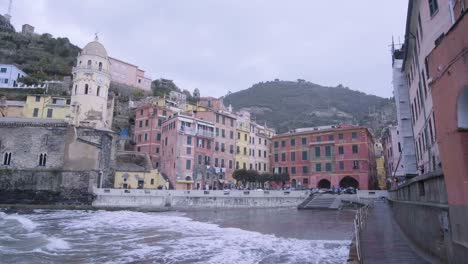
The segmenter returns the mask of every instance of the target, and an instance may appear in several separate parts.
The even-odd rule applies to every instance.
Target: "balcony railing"
[[[214,138],[214,133],[210,131],[202,130],[198,130],[196,134],[198,136],[210,138]]]

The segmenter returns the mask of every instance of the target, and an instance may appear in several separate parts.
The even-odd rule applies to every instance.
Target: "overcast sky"
[[[100,39],[111,56],[140,66],[152,80],[162,77],[172,79],[180,88],[192,91],[198,86],[202,95],[222,96],[227,93],[245,89],[255,83],[274,79],[289,80],[304,79],[321,85],[334,86],[339,84],[368,93],[386,97],[392,96],[390,47],[392,35],[404,41],[407,0],[305,0],[301,1],[285,0],[132,0],[13,0],[12,22],[18,31],[24,23],[33,25],[38,33],[50,33],[55,37],[67,37],[75,44],[81,47],[94,38],[94,33],[99,32]],[[8,0],[0,0],[0,13],[6,13]]]

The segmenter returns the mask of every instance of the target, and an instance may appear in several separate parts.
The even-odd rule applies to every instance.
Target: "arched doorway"
[[[297,184],[297,183],[296,179],[292,179],[291,183],[291,187],[294,188],[296,188]]]
[[[355,188],[359,188],[359,183],[356,179],[352,178],[354,177],[346,176],[339,182],[339,186],[345,188],[351,187]]]
[[[457,102],[457,116],[458,128],[464,129],[468,129],[468,86],[466,86],[462,91],[459,96]]]
[[[326,179],[323,179],[319,181],[317,185],[317,188],[322,189],[330,189],[331,185],[330,181]]]

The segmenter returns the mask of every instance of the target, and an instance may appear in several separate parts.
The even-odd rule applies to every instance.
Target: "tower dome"
[[[107,58],[107,52],[103,45],[99,42],[97,37],[96,36],[95,40],[89,43],[82,49],[81,54],[82,55],[93,55],[102,57]]]

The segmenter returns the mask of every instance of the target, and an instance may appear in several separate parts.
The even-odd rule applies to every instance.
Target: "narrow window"
[[[10,165],[11,159],[11,152],[6,152],[4,153],[4,157],[3,164],[6,165]]]
[[[342,155],[344,154],[344,147],[343,146],[339,146],[338,149],[339,154]]]
[[[91,64],[92,64],[91,60],[88,60],[87,64],[87,68],[91,68]]]
[[[39,96],[35,96],[35,100],[36,102],[40,102],[40,98],[42,97]]]
[[[327,157],[330,157],[331,155],[331,147],[330,146],[326,146],[325,149],[325,153]]]
[[[53,109],[47,109],[47,118],[52,118],[53,114]]]
[[[358,145],[352,145],[352,150],[353,154],[357,154],[358,152]]]
[[[99,71],[102,71],[102,62],[99,62]]]
[[[46,166],[47,158],[47,154],[45,153],[41,153],[39,157],[39,166],[44,166],[44,167]]]
[[[76,96],[77,92],[77,85],[75,85],[74,95],[75,94]]]
[[[316,172],[320,172],[321,170],[321,163],[316,163]]]
[[[97,89],[97,96],[100,96],[100,86],[98,86]]]
[[[33,111],[33,117],[38,117],[39,108],[34,108]]]
[[[429,4],[430,14],[432,17],[438,10],[438,5],[437,0],[428,0]]]
[[[88,84],[85,84],[85,94],[88,94],[89,88]]]

